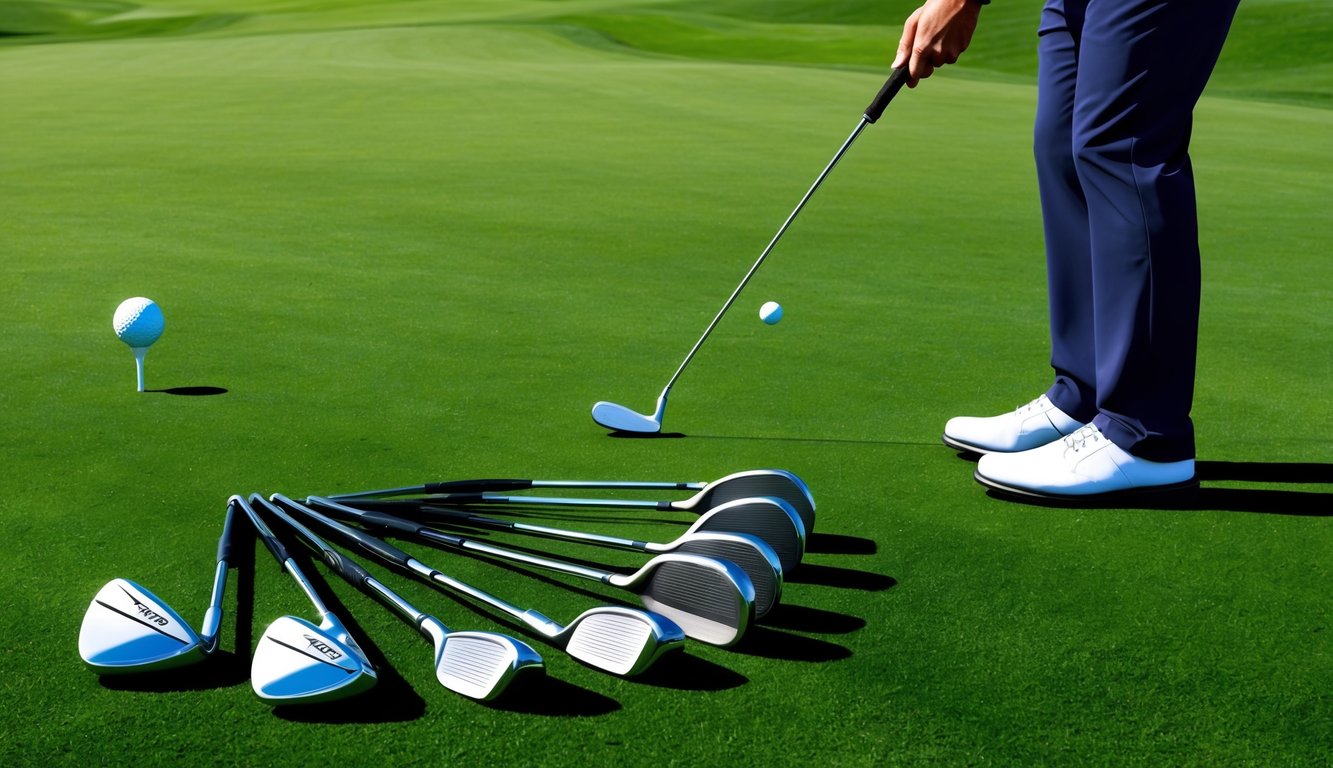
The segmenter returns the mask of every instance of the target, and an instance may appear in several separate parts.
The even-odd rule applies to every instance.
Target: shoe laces
[[[1101,442],[1104,438],[1100,431],[1095,425],[1090,424],[1082,427],[1063,439],[1066,446],[1065,454],[1070,452],[1077,453],[1081,452],[1091,444],[1095,445]]]
[[[1022,405],[1015,409],[1015,413],[1020,414],[1024,414],[1034,410],[1043,410],[1042,403],[1046,396],[1042,395],[1026,404]]]

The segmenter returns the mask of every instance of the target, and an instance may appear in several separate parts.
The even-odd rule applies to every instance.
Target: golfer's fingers
[[[896,69],[907,64],[910,77],[907,83],[908,87],[915,87],[918,80],[915,69],[916,63],[916,45],[917,23],[922,9],[918,8],[908,18],[904,24],[903,32],[898,45],[892,68]]]

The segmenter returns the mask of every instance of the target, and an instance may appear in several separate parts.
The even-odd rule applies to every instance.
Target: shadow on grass
[[[806,552],[811,553],[855,555],[865,555],[876,554],[878,550],[876,542],[870,539],[839,534],[815,532],[808,535],[806,546]]]
[[[229,687],[245,683],[250,678],[249,656],[228,651],[217,651],[210,657],[194,665],[158,671],[133,674],[100,676],[99,683],[106,689],[119,691],[166,692],[202,691]]]
[[[807,606],[780,603],[760,620],[763,625],[774,628],[816,634],[848,634],[866,627],[866,621],[859,617]]]
[[[203,396],[211,396],[225,394],[229,391],[225,388],[213,386],[186,386],[161,389],[146,389],[145,392],[150,393],[158,393],[181,396],[190,396],[194,397]]]
[[[808,584],[858,590],[870,592],[884,591],[895,586],[898,582],[892,577],[876,573],[826,565],[803,563],[799,569],[785,576],[786,583]]]
[[[621,706],[616,700],[602,694],[544,674],[537,674],[516,682],[496,700],[480,704],[490,709],[526,714],[556,717],[584,717],[604,715],[620,710]]]
[[[739,654],[778,660],[818,663],[842,660],[852,656],[852,652],[846,647],[824,640],[797,635],[763,626],[751,626],[742,641],[728,649]]]
[[[608,437],[619,439],[675,439],[686,438],[685,434],[677,432],[642,433],[623,431],[613,431],[608,433]]]
[[[674,690],[712,692],[737,688],[749,682],[748,678],[726,667],[684,652],[676,652],[655,663],[652,668],[631,680],[650,686]]]

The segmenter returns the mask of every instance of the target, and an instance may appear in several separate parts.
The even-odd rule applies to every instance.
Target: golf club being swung
[[[377,679],[377,673],[361,648],[323,602],[312,585],[267,525],[246,500],[234,495],[231,500],[247,514],[257,534],[282,567],[298,584],[321,616],[320,625],[292,616],[281,616],[266,628],[257,645],[252,662],[251,677],[252,688],[261,699],[273,705],[324,702],[353,695],[372,687]],[[263,504],[263,498],[253,494],[251,500]]]
[[[162,670],[195,663],[211,655],[217,649],[232,542],[233,522],[237,515],[235,504],[229,500],[223,530],[219,540],[216,569],[209,607],[205,613],[202,627],[198,634],[173,610],[149,591],[132,581],[118,578],[107,583],[97,594],[89,605],[81,625],[78,645],[81,657],[88,667],[99,674],[114,674]]]
[[[448,689],[473,699],[488,701],[498,697],[515,679],[544,671],[542,658],[529,645],[508,636],[492,632],[451,630],[439,620],[416,609],[397,593],[376,579],[357,563],[333,549],[311,530],[290,516],[284,508],[299,510],[300,505],[276,493],[266,505],[268,510],[288,527],[330,567],[349,583],[373,593],[406,618],[432,643],[437,680]]]
[[[863,115],[861,120],[787,218],[681,363],[659,395],[653,415],[642,414],[622,405],[606,401],[598,401],[591,409],[592,418],[597,424],[614,431],[647,434],[660,433],[669,392],[684,370],[807,202],[867,125],[876,122],[888,104],[910,77],[904,65],[894,70]]]
[[[650,611],[663,615],[681,627],[689,637],[714,645],[730,646],[741,639],[754,617],[754,587],[745,572],[731,562],[690,554],[659,554],[634,573],[623,574],[535,556],[448,534],[389,514],[352,508],[334,502],[311,499],[312,504],[334,516],[394,531],[477,556],[484,555],[596,581],[612,587],[636,593]]]
[[[617,606],[599,606],[583,612],[569,626],[563,626],[534,610],[523,610],[428,566],[381,539],[327,517],[304,505],[292,504],[291,508],[318,523],[348,544],[388,562],[401,566],[420,578],[493,607],[520,621],[547,642],[564,650],[577,660],[611,674],[630,676],[643,672],[664,655],[683,647],[685,636],[683,630],[665,617],[639,610]]]

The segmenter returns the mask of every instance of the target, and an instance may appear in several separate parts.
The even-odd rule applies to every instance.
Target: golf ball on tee
[[[766,324],[771,325],[775,324],[781,320],[783,315],[783,309],[781,305],[773,301],[768,301],[763,304],[759,311],[759,315],[762,321]]]
[[[113,317],[113,328],[118,338],[133,348],[149,347],[160,338],[165,328],[163,313],[156,303],[149,299],[140,296],[123,301],[116,310]]]

